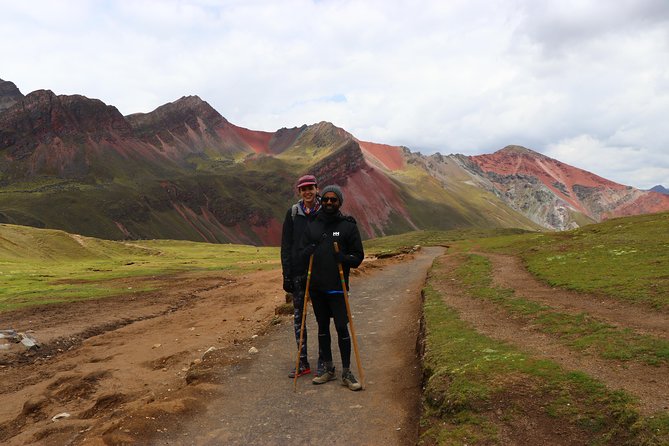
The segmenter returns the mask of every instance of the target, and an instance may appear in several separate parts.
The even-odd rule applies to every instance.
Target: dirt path
[[[367,445],[398,445],[413,444],[417,441],[421,373],[415,350],[420,318],[420,291],[433,258],[442,250],[438,248],[424,248],[413,260],[385,267],[373,275],[353,278],[351,282],[351,304],[366,381],[366,389],[361,392],[352,392],[336,381],[318,386],[312,385],[310,376],[298,379],[297,393],[293,391],[292,381],[285,376],[294,361],[294,349],[289,341],[292,328],[286,325],[278,327],[258,345],[259,352],[253,360],[231,365],[222,370],[215,398],[209,401],[206,412],[169,435],[154,438],[154,444],[237,445],[256,444],[301,445],[324,444]],[[312,365],[316,362],[316,328],[312,323],[309,347]],[[332,341],[336,368],[340,370],[336,341]],[[356,360],[352,354],[352,366]]]
[[[339,444],[345,437],[347,444],[407,444],[416,440],[420,373],[414,351],[420,308],[420,291],[428,267],[440,249],[426,249],[412,260],[364,263],[363,271],[352,278],[352,305],[367,382],[366,391],[354,393],[334,382],[317,387],[302,377],[295,394],[285,372],[292,366],[291,317],[275,317],[275,311],[285,300],[275,271],[249,273],[243,276],[223,276],[213,273],[123,280],[129,290],[150,282],[163,291],[137,297],[132,295],[0,314],[0,329],[30,330],[43,347],[35,352],[24,352],[19,345],[0,352],[0,443],[8,445],[48,444],[61,445],[144,444],[302,444],[320,442]],[[316,336],[310,339],[310,353],[316,352]],[[298,420],[308,420],[300,430],[295,428]],[[259,354],[249,354],[250,346],[259,349]]]
[[[296,393],[286,375],[294,360],[290,316],[275,316],[275,309],[285,302],[276,271],[259,271],[239,276],[225,276],[213,272],[165,277],[127,279],[121,282],[130,290],[150,283],[163,291],[138,296],[128,296],[0,314],[0,329],[29,330],[44,346],[36,352],[24,352],[19,345],[0,351],[0,445],[192,444],[197,445],[240,444],[413,444],[417,438],[420,390],[420,370],[414,353],[420,312],[420,289],[432,259],[443,251],[439,248],[426,248],[413,258],[367,263],[352,279],[351,301],[366,379],[366,390],[353,393],[336,382],[314,387],[308,378],[300,378]],[[576,352],[489,302],[467,298],[460,283],[445,276],[438,284],[448,304],[458,310],[462,318],[485,335],[511,343],[538,356],[556,361],[567,369],[584,371],[615,389],[622,389],[637,397],[645,414],[667,409],[669,400],[668,367],[607,360]],[[531,277],[517,260],[504,256],[485,254],[492,260],[495,284],[515,290],[516,295],[546,303],[561,311],[586,312],[617,326],[667,339],[668,316],[645,308],[595,296],[586,296],[550,288]],[[446,255],[438,259],[447,273],[458,265],[458,256]],[[310,359],[315,363],[316,334],[311,311]],[[338,368],[338,349],[332,346]],[[248,353],[253,346],[259,353]]]
[[[460,283],[449,275],[463,259],[455,254],[439,258],[440,270],[446,274],[436,283],[447,304],[457,310],[461,318],[469,323],[478,331],[494,339],[505,341],[537,356],[554,361],[569,370],[580,370],[602,381],[610,388],[623,390],[637,397],[643,413],[649,414],[669,408],[669,388],[666,384],[669,368],[665,366],[651,366],[630,361],[626,362],[601,359],[592,355],[571,350],[554,337],[540,332],[530,324],[511,316],[502,308],[488,301],[469,298]],[[635,305],[629,305],[599,296],[584,295],[549,287],[539,282],[526,271],[518,260],[507,256],[483,254],[493,262],[494,284],[515,290],[517,296],[547,304],[561,311],[586,312],[620,327],[628,327],[638,331],[666,338],[666,330],[669,325],[669,317]]]
[[[494,284],[499,287],[514,289],[516,296],[530,299],[550,306],[564,312],[573,313],[585,312],[598,319],[617,327],[630,328],[639,333],[651,335],[665,339],[669,339],[669,316],[640,305],[629,304],[613,298],[572,292],[547,286],[539,281],[525,269],[520,259],[509,255],[493,254],[483,254],[492,262],[493,268]]]

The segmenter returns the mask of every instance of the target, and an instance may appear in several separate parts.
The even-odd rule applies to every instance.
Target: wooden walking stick
[[[307,305],[309,298],[309,289],[312,269],[313,261],[313,254],[310,256],[307,274],[306,286],[304,299],[302,316],[300,332],[300,337],[298,346],[296,364],[294,372],[294,392],[296,392],[297,378],[298,378],[300,357],[303,340],[304,330],[307,309]]]
[[[338,261],[338,266],[342,288],[344,295],[348,318],[350,323],[351,332],[358,371],[360,375],[361,383],[361,387],[364,388],[365,379],[364,377],[364,373],[360,359],[356,336],[348,297],[348,293],[346,285],[345,280],[342,264]],[[335,240],[334,245],[335,253],[339,253],[339,247],[337,242]]]

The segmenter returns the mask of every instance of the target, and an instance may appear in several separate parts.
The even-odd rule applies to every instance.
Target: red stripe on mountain
[[[364,154],[365,153],[372,156],[377,160],[385,167],[390,170],[397,170],[401,169],[406,165],[400,147],[357,140]]]
[[[256,153],[270,154],[269,144],[274,134],[273,132],[256,131],[237,126],[230,124],[230,126],[239,137],[241,139]]]

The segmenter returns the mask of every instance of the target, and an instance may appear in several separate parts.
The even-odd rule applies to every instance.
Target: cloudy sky
[[[491,153],[509,144],[521,145],[624,184],[646,189],[658,184],[669,185],[669,0],[377,0],[180,0],[60,0],[0,0],[0,78],[14,82],[25,95],[37,89],[49,89],[58,94],[81,94],[117,107],[124,114],[148,111],[186,95],[199,95],[235,125],[265,131],[329,121],[363,140],[410,147],[411,151],[472,154]]]

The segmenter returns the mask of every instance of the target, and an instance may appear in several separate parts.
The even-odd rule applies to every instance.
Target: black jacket
[[[313,251],[313,261],[310,288],[323,291],[336,290],[342,290],[341,280],[338,268],[338,259],[334,250],[334,242],[338,243],[340,252],[345,256],[342,263],[347,290],[349,286],[349,269],[358,267],[364,258],[364,251],[359,231],[354,218],[340,213],[333,215],[321,212],[316,217],[307,227],[301,243],[301,254],[304,267],[308,266],[310,251]]]
[[[284,277],[293,278],[306,275],[306,268],[301,260],[299,248],[300,241],[308,223],[313,220],[320,211],[305,216],[299,203],[296,203],[288,209],[283,223],[281,245],[281,260],[283,275]]]

